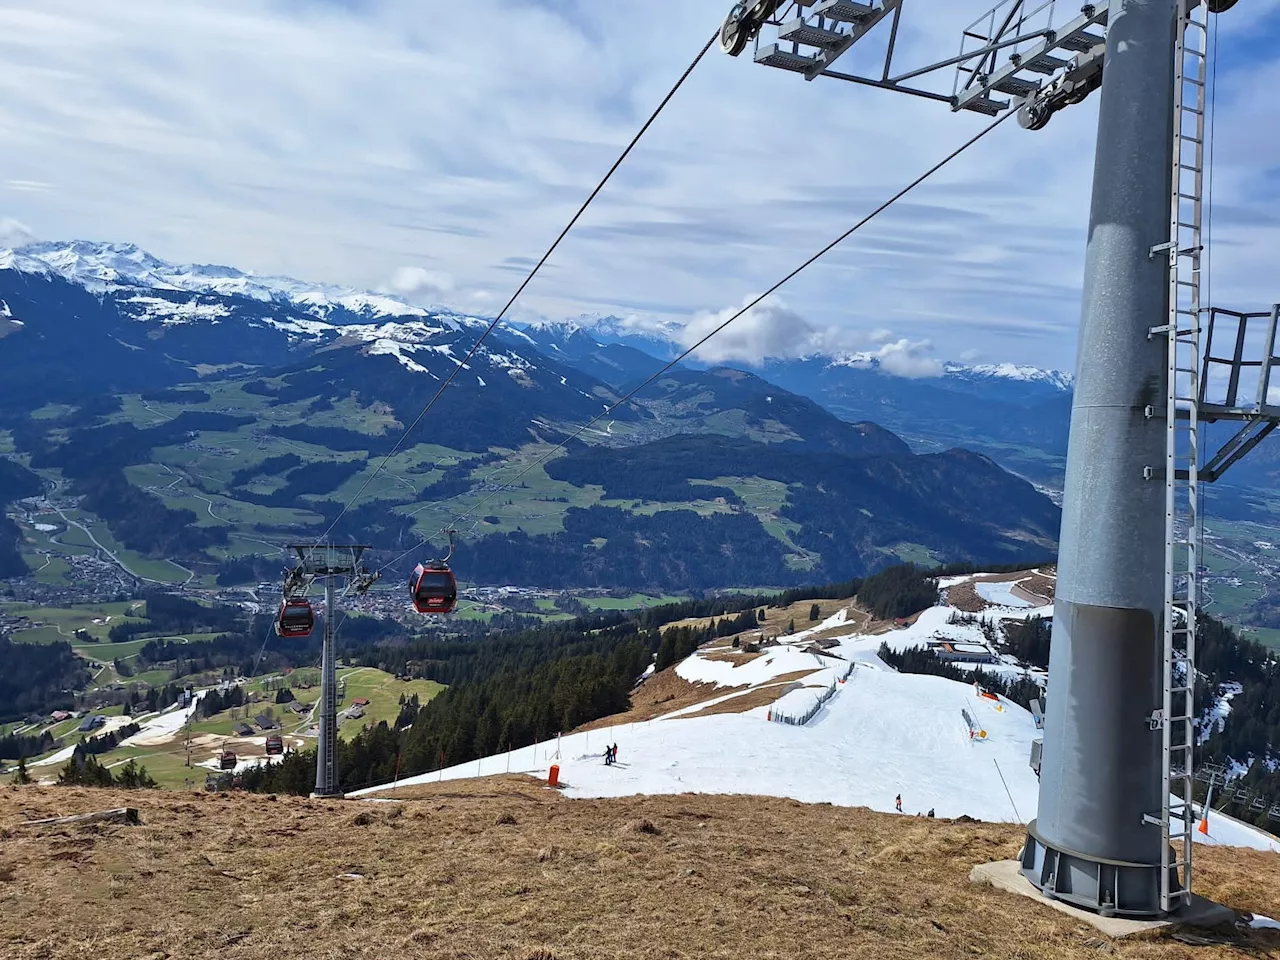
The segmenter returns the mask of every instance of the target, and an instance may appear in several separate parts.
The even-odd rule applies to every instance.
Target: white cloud
[[[391,291],[410,300],[435,299],[454,291],[454,279],[447,273],[436,271],[430,271],[420,267],[401,267],[393,274],[390,284]]]
[[[879,359],[881,369],[893,375],[908,378],[929,378],[942,376],[944,364],[932,355],[933,345],[929,340],[911,341],[904,338],[891,343],[884,344],[874,355]]]
[[[983,352],[977,349],[971,349],[962,350],[958,356],[961,361],[967,363],[972,363],[980,360],[983,356]]]
[[[728,9],[725,0],[617,0],[607,3],[489,0],[433,5],[426,20],[420,0],[360,0],[303,4],[266,0],[143,0],[88,5],[79,0],[7,0],[0,8],[0,135],[5,143],[6,211],[44,238],[130,240],[173,262],[227,263],[259,272],[377,289],[407,263],[423,271],[423,294],[475,304],[504,302]],[[811,82],[712,51],[523,298],[512,316],[635,315],[640,325],[683,319],[701,305],[737,302],[781,276],[987,122],[927,101],[829,80]],[[928,337],[943,357],[976,348],[992,359],[1068,367],[1075,348],[1097,97],[1033,134],[1007,125],[783,290],[802,342],[887,327],[917,341]],[[1222,16],[1214,238],[1224,241],[1214,262],[1214,299],[1250,309],[1273,301],[1271,252],[1280,245],[1275,189],[1263,170],[1280,131],[1280,64],[1250,37],[1280,4],[1258,0]],[[895,62],[904,68],[953,54],[962,28],[982,10],[975,0],[906,13]],[[738,349],[789,349],[758,332]]]
[[[24,224],[13,218],[0,216],[0,249],[16,248],[35,241],[37,239],[34,233]]]
[[[693,357],[708,363],[735,361],[758,364],[767,358],[786,359],[851,349],[866,341],[856,332],[835,328],[819,328],[788,307],[783,300],[775,295],[767,298],[731,323],[721,332],[694,352]],[[717,312],[704,312],[697,314],[675,334],[677,339],[687,349],[731,318],[754,299],[753,295],[747,297],[741,307],[730,307]]]

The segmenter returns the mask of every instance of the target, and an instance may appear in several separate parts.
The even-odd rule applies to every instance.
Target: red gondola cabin
[[[221,754],[219,760],[220,769],[225,770],[234,770],[237,765],[237,756],[232,750],[224,750]]]
[[[431,561],[417,566],[410,581],[411,598],[417,612],[424,614],[446,614],[453,611],[457,602],[457,584],[453,573],[447,564],[439,561]]]
[[[310,602],[301,598],[291,598],[283,601],[280,608],[275,626],[275,632],[282,637],[307,637],[313,632],[315,621],[314,613]]]
[[[281,755],[284,751],[283,740],[279,734],[272,734],[267,737],[265,743],[265,753],[269,756]]]

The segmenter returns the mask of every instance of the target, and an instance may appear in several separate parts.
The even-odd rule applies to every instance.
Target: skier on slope
[[[612,763],[617,764],[617,758],[618,748],[616,742],[612,746]]]
[[[902,799],[901,794],[898,794],[895,799],[895,806],[897,812],[902,812]]]
[[[612,761],[612,750],[610,746],[606,745],[606,748],[604,752],[604,759],[605,765],[611,765]]]

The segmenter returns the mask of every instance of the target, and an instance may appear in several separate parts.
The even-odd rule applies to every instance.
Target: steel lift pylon
[[[894,65],[906,0],[763,0],[735,5],[722,29],[722,48],[736,57],[754,41],[754,62],[814,79],[825,77],[944,102],[953,110],[997,117],[1016,109],[1021,126],[1039,130],[1059,111],[1100,90],[1099,130],[1055,611],[1039,814],[1028,826],[1023,872],[1046,894],[1108,915],[1169,916],[1189,902],[1192,863],[1195,640],[1201,545],[1200,481],[1213,480],[1275,428],[1280,412],[1268,397],[1277,316],[1206,310],[1201,302],[1208,14],[1226,11],[1236,0],[1104,0],[1092,3],[1004,1],[963,29],[959,55],[906,70]],[[1244,331],[1230,359],[1200,353],[1201,336],[1212,343],[1214,319],[1239,319],[1240,329],[1265,316],[1270,318],[1260,361],[1246,356]],[[1244,420],[1239,433],[1200,471],[1202,421]],[[836,62],[859,42],[882,53],[880,68],[861,72],[836,70]],[[1241,406],[1237,386],[1243,367],[1261,378],[1257,405]],[[1209,372],[1225,364],[1232,369],[1227,396],[1208,398]],[[943,69],[955,70],[949,91],[930,81]]]

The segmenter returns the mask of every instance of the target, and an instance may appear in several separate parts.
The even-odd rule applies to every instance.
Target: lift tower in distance
[[[825,77],[944,102],[953,110],[998,117],[1016,109],[1021,126],[1039,130],[1059,111],[1102,89],[1061,535],[1038,816],[1028,825],[1022,872],[1047,895],[1104,914],[1138,917],[1169,916],[1190,904],[1193,813],[1192,782],[1194,657],[1201,530],[1198,505],[1202,421],[1238,419],[1246,424],[1206,467],[1209,482],[1275,428],[1280,412],[1268,397],[1279,311],[1248,314],[1204,308],[1200,301],[1208,17],[1233,7],[1235,0],[1003,1],[964,30],[958,56],[917,67],[895,68],[895,48],[907,0],[751,0],[734,4],[721,30],[723,52],[738,57],[754,42],[754,62],[814,78]],[[1234,354],[1220,359],[1200,350],[1202,327],[1211,343],[1216,321],[1236,322]],[[857,73],[832,68],[856,44],[879,59],[875,70]],[[1251,319],[1262,333],[1261,359],[1245,359]],[[1238,381],[1243,370],[1258,378],[1257,400],[1242,399]],[[954,67],[950,91],[929,85],[929,78]],[[1210,396],[1214,371],[1227,379],[1226,398]]]
[[[338,798],[342,797],[337,768],[337,689],[334,616],[336,585],[339,580],[348,583],[343,596],[352,591],[362,595],[378,580],[378,574],[369,572],[359,565],[362,555],[370,547],[362,545],[306,544],[290,546],[298,555],[299,563],[286,579],[286,594],[290,595],[317,581],[323,581],[325,592],[324,632],[323,637],[321,691],[319,706],[316,782],[312,798]]]

